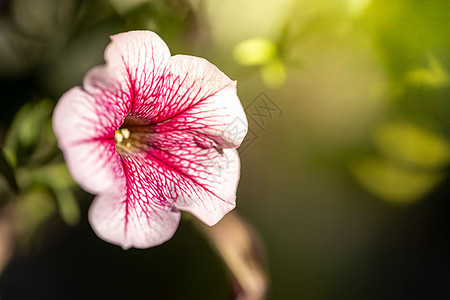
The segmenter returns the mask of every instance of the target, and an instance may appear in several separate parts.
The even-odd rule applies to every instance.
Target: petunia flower
[[[149,31],[132,31],[113,35],[104,55],[106,64],[94,67],[84,76],[83,87],[73,87],[62,96],[54,111],[53,120],[54,132],[73,178],[82,188],[96,196],[89,210],[89,222],[99,237],[113,244],[121,245],[125,249],[132,247],[145,248],[161,244],[171,238],[178,227],[181,210],[189,212],[211,227],[235,206],[236,193],[240,169],[239,157],[235,149],[241,144],[247,130],[247,122],[244,111],[236,93],[236,83],[205,59],[184,55],[171,56],[168,47],[158,35]]]

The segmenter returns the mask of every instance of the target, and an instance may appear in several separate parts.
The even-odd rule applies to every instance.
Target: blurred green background
[[[13,207],[14,221],[2,225],[14,224],[11,261],[5,263],[0,279],[0,299],[100,299],[226,299],[230,297],[230,281],[225,266],[201,233],[185,217],[173,239],[157,248],[124,251],[97,238],[87,223],[87,210],[93,197],[75,186],[66,170],[51,130],[52,109],[64,91],[82,82],[83,74],[93,66],[104,63],[102,56],[111,34],[136,29],[148,29],[156,32],[165,40],[172,52],[205,57],[238,83],[238,93],[248,115],[250,131],[241,149],[242,169],[236,211],[254,227],[263,242],[269,279],[268,299],[442,299],[450,295],[450,234],[448,187],[450,115],[450,1],[290,0],[243,1],[195,0],[101,0],[1,0],[0,5],[0,82],[2,103],[0,126],[0,140],[3,153],[0,163],[4,176],[0,177],[0,218]]]

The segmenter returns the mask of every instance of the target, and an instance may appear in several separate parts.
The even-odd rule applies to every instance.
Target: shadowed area
[[[450,265],[449,182],[450,150],[450,1],[332,0],[202,0],[103,0],[0,0],[0,88],[3,96],[0,112],[0,265],[0,299],[126,299],[229,299],[237,295],[265,295],[267,299],[446,299],[449,294]],[[129,174],[133,220],[126,225],[139,236],[141,226],[169,214],[172,218],[157,229],[172,228],[164,244],[144,250],[126,250],[99,239],[89,225],[89,208],[95,197],[83,191],[105,195],[102,199],[116,204],[97,207],[107,220],[112,210],[126,211],[126,201],[106,193],[117,175]],[[117,45],[106,49],[111,35],[132,30],[150,30],[165,40],[132,48],[139,39],[116,36]],[[66,111],[58,132],[51,119],[60,97],[78,97]],[[198,218],[213,225],[221,214],[233,208],[239,173],[234,221],[227,220],[205,230],[193,221]],[[57,144],[82,155],[78,162],[63,156]],[[236,117],[230,108],[239,98],[247,117]],[[113,192],[127,192],[127,181],[118,181]],[[108,144],[80,143],[74,141],[106,138]],[[139,119],[152,125],[143,131],[134,122]],[[74,115],[82,115],[86,125],[70,121]],[[232,180],[219,181],[230,176],[223,172],[236,171]],[[125,228],[125,217],[112,225]],[[187,54],[202,57],[183,62]],[[105,168],[114,159],[116,169]],[[95,96],[107,105],[96,105]],[[216,194],[226,201],[213,201]],[[149,57],[148,50],[160,49]],[[133,171],[148,168],[144,174]],[[145,148],[144,155],[133,155]]]

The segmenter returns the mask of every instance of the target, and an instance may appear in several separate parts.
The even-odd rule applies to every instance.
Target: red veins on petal
[[[89,213],[89,219],[95,232],[103,239],[126,248],[132,247],[143,248],[158,245],[171,238],[178,226],[181,210],[189,211],[208,225],[213,225],[234,207],[240,166],[236,148],[241,143],[247,129],[245,114],[236,93],[236,84],[213,65],[204,59],[182,55],[171,56],[167,46],[156,34],[146,31],[135,31],[112,36],[112,42],[105,51],[106,65],[95,67],[85,75],[83,88],[73,88],[63,95],[55,109],[53,120],[55,133],[73,177],[87,191],[97,194]],[[243,127],[244,135],[236,136],[229,126],[238,119]]]

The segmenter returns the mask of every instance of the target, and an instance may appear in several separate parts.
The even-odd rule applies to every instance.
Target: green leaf
[[[251,66],[252,65],[261,65],[271,61],[275,56],[277,51],[277,47],[275,43],[267,39],[263,38],[253,38],[251,39],[245,40],[239,43],[234,47],[233,54],[235,59],[239,64]]]
[[[275,59],[262,66],[261,71],[261,75],[263,80],[266,85],[272,88],[276,88],[281,86],[286,80],[286,71],[285,66],[281,60],[279,59]]]
[[[53,105],[49,99],[44,99],[37,103],[27,103],[21,107],[21,108],[16,114],[12,124],[9,129],[5,141],[5,148],[15,153],[18,151],[19,144],[25,147],[29,147],[34,145],[41,139],[43,128],[46,124],[45,122],[51,116]]]
[[[444,177],[443,173],[436,171],[436,172],[406,168],[400,165],[395,164],[390,161],[371,156],[366,156],[368,157],[357,159],[350,164],[350,171],[358,182],[370,192],[389,202],[401,204],[407,204],[418,200],[435,187]]]
[[[7,159],[4,153],[3,149],[0,149],[0,172],[5,178],[8,182],[11,188],[14,192],[18,193],[19,189],[16,181],[14,171]]]
[[[411,71],[406,74],[406,78],[408,82],[418,85],[421,85],[436,88],[441,88],[447,86],[450,82],[450,77],[448,73],[444,67],[438,59],[430,53],[428,54],[429,68],[418,68]]]
[[[71,190],[66,188],[67,189],[57,189],[53,191],[57,200],[61,216],[65,223],[70,226],[74,226],[79,223],[80,219],[80,209],[77,201]]]
[[[444,136],[437,133],[408,122],[401,121],[399,122],[391,122],[383,124],[374,131],[373,137],[375,145],[385,156],[395,161],[409,165],[413,167],[417,167],[425,169],[445,169],[450,161],[450,145]]]
[[[53,189],[63,189],[72,187],[76,185],[71,176],[65,164],[61,163],[62,164],[55,164],[42,167],[32,172],[33,181],[41,184],[45,186],[50,187]]]

